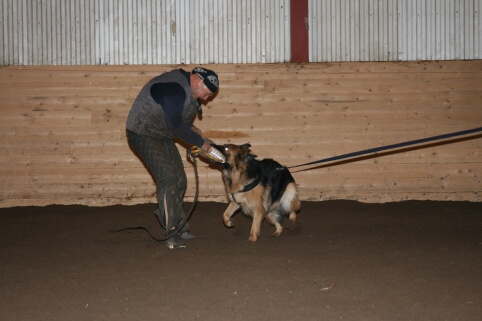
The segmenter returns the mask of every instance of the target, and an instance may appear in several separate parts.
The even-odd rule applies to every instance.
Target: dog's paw
[[[228,221],[223,221],[223,222],[225,226],[225,227],[230,228],[234,228],[235,226],[235,224],[230,220],[226,220]]]
[[[275,236],[279,236],[282,233],[283,229],[283,227],[278,223],[276,223],[275,226],[275,232],[271,235]]]
[[[254,242],[253,243],[257,241],[257,236],[249,236],[251,237],[247,240],[250,242]]]

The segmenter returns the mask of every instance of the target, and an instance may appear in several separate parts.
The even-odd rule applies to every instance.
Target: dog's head
[[[257,155],[252,154],[250,151],[251,144],[247,143],[242,145],[229,144],[221,145],[213,145],[226,157],[226,162],[222,164],[223,168],[228,169],[238,167],[257,157]]]

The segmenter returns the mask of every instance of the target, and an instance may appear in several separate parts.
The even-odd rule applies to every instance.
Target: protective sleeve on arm
[[[161,105],[165,113],[167,126],[176,137],[188,144],[200,147],[204,144],[204,139],[198,134],[191,130],[192,124],[184,122],[182,118],[183,106],[185,101],[186,95],[181,85],[174,83],[159,83],[152,86],[150,90],[151,95],[156,102]]]

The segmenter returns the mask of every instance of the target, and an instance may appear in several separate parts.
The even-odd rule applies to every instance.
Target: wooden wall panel
[[[220,76],[221,89],[216,98],[203,107],[204,117],[194,122],[216,143],[251,143],[253,152],[262,158],[275,158],[283,164],[290,166],[351,152],[478,127],[482,127],[482,61],[448,61],[441,62],[301,64],[210,65]],[[110,205],[155,202],[155,187],[150,175],[128,146],[125,135],[125,121],[133,100],[144,83],[158,74],[179,67],[190,70],[192,66],[90,66],[0,67],[0,207],[58,204]],[[410,148],[368,157],[320,166],[293,169],[302,200],[348,199],[369,202],[407,201],[408,199],[481,201],[482,140],[479,136],[434,144],[421,148]],[[199,161],[200,200],[225,201],[219,170]],[[185,166],[188,178],[187,200],[192,200],[194,193],[194,177],[192,164],[186,161]],[[179,149],[184,158],[185,150],[180,145]]]

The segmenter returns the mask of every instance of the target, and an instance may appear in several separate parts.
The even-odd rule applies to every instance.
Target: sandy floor
[[[78,206],[59,206],[0,209],[0,251],[1,267],[0,320],[224,320],[385,320],[452,320],[477,321],[482,319],[482,204],[462,202],[408,202],[385,204],[366,204],[344,201],[304,202],[297,230],[284,232],[280,237],[270,236],[274,229],[265,223],[257,244],[247,242],[251,220],[241,214],[235,215],[236,229],[225,229],[220,218],[226,204],[217,203],[199,203],[190,222],[192,230],[198,237],[188,242],[188,248],[180,251],[168,250],[164,243],[156,243],[143,231],[111,233],[111,229],[144,225],[161,237],[153,212],[154,204],[93,208]]]

